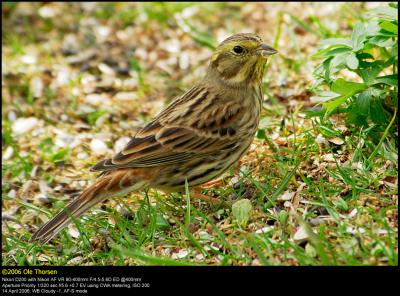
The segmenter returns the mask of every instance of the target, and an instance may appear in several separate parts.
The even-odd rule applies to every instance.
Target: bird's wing
[[[238,143],[235,123],[244,110],[238,103],[222,103],[219,97],[203,86],[198,86],[193,88],[165,108],[159,115],[136,134],[125,147],[122,151],[111,158],[102,161],[93,166],[91,170],[98,171],[107,171],[121,168],[138,167],[148,167],[178,163],[189,160],[195,157],[208,157],[212,159],[216,152],[235,148]]]

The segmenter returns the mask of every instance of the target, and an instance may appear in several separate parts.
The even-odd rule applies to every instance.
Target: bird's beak
[[[257,52],[261,57],[266,58],[274,54],[278,53],[278,51],[270,46],[265,44],[261,44],[259,48],[258,47]]]

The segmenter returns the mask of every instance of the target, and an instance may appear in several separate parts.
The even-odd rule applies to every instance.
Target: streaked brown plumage
[[[247,151],[255,135],[262,106],[262,90],[261,86],[266,58],[277,51],[262,43],[261,38],[253,34],[238,34],[230,37],[220,44],[213,55],[207,72],[202,81],[171,103],[166,108],[131,139],[124,149],[112,158],[101,161],[92,168],[93,171],[103,171],[94,184],[88,187],[67,207],[43,226],[32,236],[31,241],[47,242],[52,238],[64,227],[72,221],[71,217],[77,218],[92,206],[107,198],[148,187],[156,188],[169,192],[180,191],[184,188],[186,179],[191,187],[210,181],[223,173]]]

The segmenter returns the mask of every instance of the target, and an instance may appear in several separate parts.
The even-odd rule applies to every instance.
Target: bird
[[[206,72],[203,78],[185,93],[174,100],[140,130],[136,134],[123,149],[112,157],[99,162],[92,167],[91,171],[101,172],[93,184],[88,186],[69,204],[53,218],[46,223],[31,237],[30,242],[47,243],[72,221],[97,204],[112,197],[124,195],[130,192],[153,188],[169,193],[176,192],[184,192],[186,182],[191,189],[195,188],[220,176],[243,156],[251,145],[258,127],[263,99],[262,82],[267,58],[277,53],[276,49],[264,43],[258,35],[251,33],[240,33],[228,37],[219,44],[212,55]]]

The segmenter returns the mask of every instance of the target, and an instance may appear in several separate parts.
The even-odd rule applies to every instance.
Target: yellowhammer
[[[210,181],[223,173],[245,153],[251,144],[258,126],[263,97],[262,82],[264,67],[268,56],[277,53],[275,49],[263,43],[259,36],[247,33],[234,35],[226,39],[219,45],[212,56],[206,75],[200,82],[170,104],[131,139],[124,149],[113,157],[97,163],[91,170],[96,171],[103,171],[95,183],[88,187],[62,211],[44,225],[32,236],[31,241],[48,242],[64,227],[72,221],[71,217],[76,218],[96,204],[108,198],[149,187],[160,189],[166,192],[183,191],[186,179],[190,187]]]

